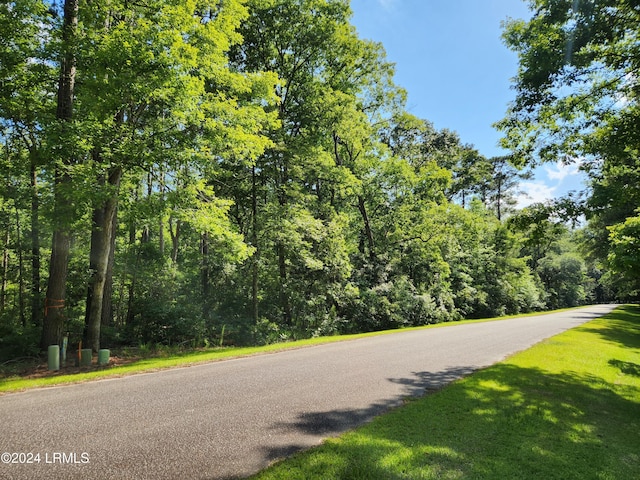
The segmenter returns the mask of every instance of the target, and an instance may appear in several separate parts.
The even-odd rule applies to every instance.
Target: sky
[[[504,117],[509,103],[515,98],[511,80],[517,74],[518,62],[517,54],[511,51],[503,44],[501,23],[509,18],[528,20],[530,14],[524,0],[351,0],[353,15],[352,21],[360,37],[382,43],[386,51],[388,60],[396,64],[395,83],[408,91],[407,110],[418,117],[431,121],[437,129],[448,129],[458,132],[462,143],[474,145],[482,155],[489,157],[508,154],[498,146],[500,135],[491,125]],[[579,173],[577,165],[547,164],[536,169],[534,178],[521,184],[522,194],[517,198],[519,207],[561,196],[572,190],[582,190],[584,177]]]

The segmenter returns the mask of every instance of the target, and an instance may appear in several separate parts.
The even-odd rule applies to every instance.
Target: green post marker
[[[62,345],[62,349],[60,353],[61,360],[61,364],[64,366],[66,363],[68,341],[68,337],[66,334],[63,338]]]
[[[109,362],[110,354],[110,350],[108,349],[100,349],[98,352],[98,365],[107,365]]]
[[[50,345],[48,348],[48,370],[55,371],[59,370],[60,366],[60,349],[59,345]]]
[[[82,349],[81,351],[80,362],[80,366],[90,366],[92,362],[92,349]]]

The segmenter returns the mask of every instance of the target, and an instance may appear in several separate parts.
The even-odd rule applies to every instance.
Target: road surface
[[[561,332],[612,311],[614,306],[599,305],[566,312],[516,319],[398,333],[147,374],[30,391],[0,396],[0,479],[228,479],[245,477],[296,451],[319,444],[325,438],[338,435],[399,404],[408,396],[417,396]]]

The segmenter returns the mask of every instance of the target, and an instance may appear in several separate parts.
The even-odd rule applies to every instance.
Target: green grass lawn
[[[4,375],[0,374],[0,395],[4,392],[13,392],[33,388],[83,382],[87,381],[186,366],[222,360],[230,358],[260,354],[272,353],[288,349],[307,347],[332,342],[352,340],[366,337],[394,333],[400,330],[390,330],[386,331],[359,334],[313,338],[309,339],[256,347],[235,347],[215,348],[149,357],[134,361],[125,365],[111,365],[98,368],[94,367],[82,369],[78,372],[66,373],[64,369],[39,378],[27,378],[14,374]],[[437,328],[460,324],[502,320],[511,318],[545,314],[558,312],[563,310],[558,310],[551,312],[540,312],[489,319],[469,320],[409,328],[402,331],[429,328]]]
[[[258,474],[257,479],[543,479],[614,479],[619,480],[640,479],[640,306],[625,306],[600,319],[588,323],[547,340],[502,362],[454,383],[435,393],[412,401],[358,429],[337,438],[328,440],[320,447],[296,455]]]

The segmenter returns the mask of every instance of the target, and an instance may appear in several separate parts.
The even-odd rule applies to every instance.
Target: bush
[[[8,360],[24,357],[37,357],[40,353],[39,345],[40,333],[40,329],[18,326],[20,327],[10,327],[6,325],[0,325],[0,362],[4,362]]]

